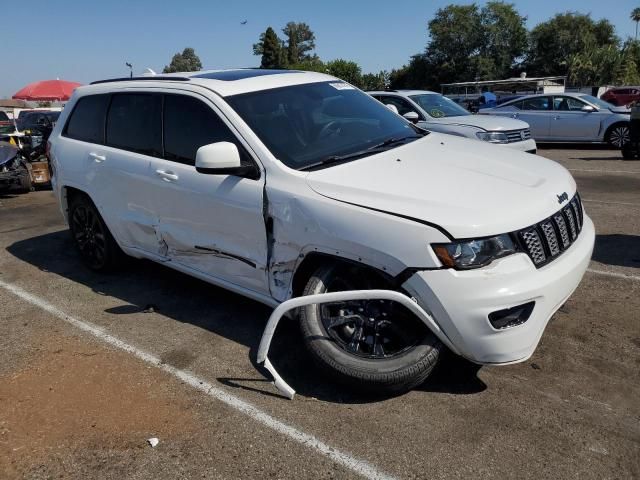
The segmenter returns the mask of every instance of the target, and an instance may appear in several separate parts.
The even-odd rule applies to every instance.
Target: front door
[[[599,136],[600,127],[603,114],[597,110],[591,111],[582,111],[583,106],[584,108],[588,104],[574,97],[566,96],[554,96],[554,113],[551,122],[551,139],[561,141],[596,141]]]
[[[158,221],[157,232],[161,252],[167,259],[211,276],[260,293],[268,294],[268,285],[266,272],[267,252],[266,230],[263,215],[263,198],[264,174],[258,180],[227,175],[211,175],[198,173],[195,169],[195,155],[199,147],[215,142],[228,141],[238,145],[243,162],[254,162],[242,143],[214,110],[214,106],[206,98],[185,94],[164,94],[163,115],[163,128],[164,150],[163,158],[154,159],[149,173],[155,186],[152,200]]]

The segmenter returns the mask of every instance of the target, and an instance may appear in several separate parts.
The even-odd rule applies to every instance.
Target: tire
[[[622,147],[622,156],[624,160],[633,160],[637,157],[633,150],[631,146],[631,143],[627,143],[626,145]]]
[[[26,167],[22,167],[24,168],[24,172],[22,174],[20,178],[20,191],[26,193],[34,191],[35,189],[33,185],[31,179],[30,172]]]
[[[300,309],[300,325],[305,345],[317,365],[329,378],[345,385],[352,389],[380,394],[401,394],[423,383],[433,370],[444,347],[431,331],[403,307],[393,302],[386,302],[386,308],[396,312],[393,317],[394,321],[401,319],[414,321],[409,330],[418,332],[413,339],[415,343],[396,353],[386,356],[365,355],[365,352],[355,353],[336,335],[333,329],[331,334],[323,320],[327,317],[322,305],[310,305]],[[368,275],[360,270],[355,272],[349,267],[336,264],[323,266],[317,269],[307,282],[303,295],[321,294],[330,291],[351,290],[355,288],[330,288],[333,285],[340,285],[340,279],[347,278],[360,280]],[[367,286],[367,288],[389,288],[379,284]],[[363,288],[361,283],[353,287]],[[348,324],[339,328],[350,328]],[[325,303],[324,308],[330,308]],[[354,336],[356,327],[354,323]]]
[[[617,123],[608,128],[605,137],[605,141],[611,146],[618,149],[622,148],[622,146],[630,141],[630,132],[628,123]]]
[[[84,264],[89,268],[97,272],[106,272],[115,270],[119,265],[124,254],[115,241],[95,206],[89,197],[83,194],[75,194],[69,201],[69,227],[76,247]]]

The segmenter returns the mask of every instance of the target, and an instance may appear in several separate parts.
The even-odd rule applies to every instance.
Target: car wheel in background
[[[612,146],[616,148],[620,148],[626,143],[630,141],[630,135],[629,124],[625,123],[618,123],[611,126],[608,130],[605,136],[605,141]]]

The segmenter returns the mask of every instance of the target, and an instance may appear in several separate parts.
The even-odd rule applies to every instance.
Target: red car
[[[640,100],[640,87],[622,87],[620,88],[613,88],[606,91],[601,97],[601,99],[610,103],[617,106],[625,106],[635,101]]]

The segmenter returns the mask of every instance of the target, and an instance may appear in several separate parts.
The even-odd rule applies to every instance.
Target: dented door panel
[[[152,161],[152,172],[159,170],[172,172],[177,178],[170,181],[158,176],[154,180],[153,202],[158,220],[156,231],[159,241],[157,254],[165,256],[167,260],[261,293],[268,292],[266,277],[267,242],[263,212],[263,180],[254,180],[233,176],[200,174],[191,166],[160,159]]]

